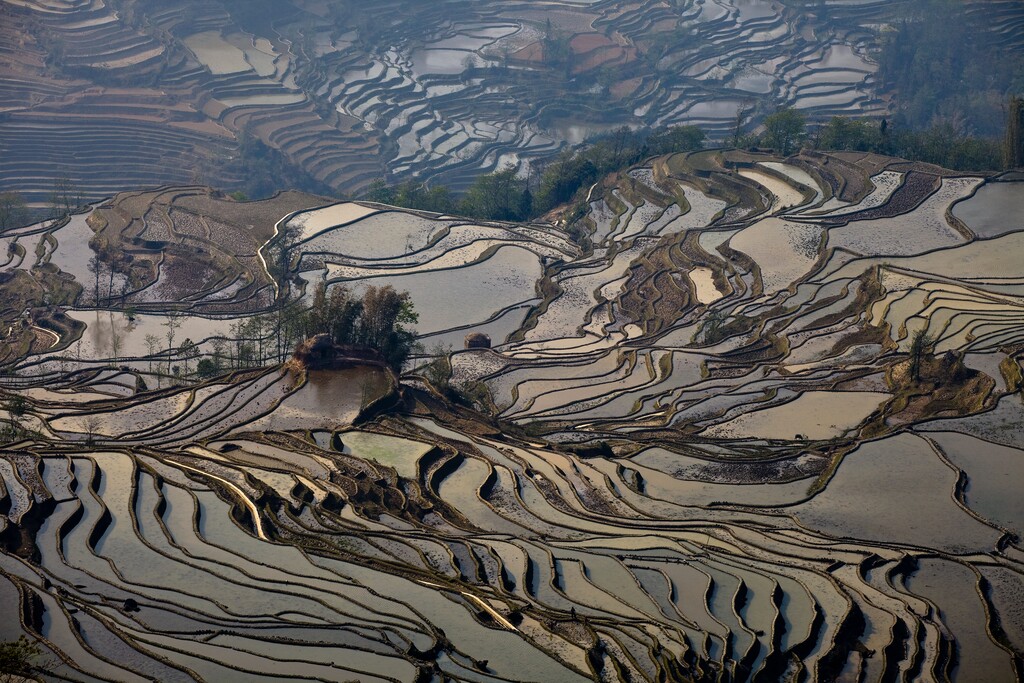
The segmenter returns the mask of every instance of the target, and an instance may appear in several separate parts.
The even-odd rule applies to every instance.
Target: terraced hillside
[[[382,2],[370,13],[357,3],[197,1],[3,0],[0,9],[0,190],[18,190],[35,206],[45,206],[57,181],[68,178],[84,201],[98,200],[124,189],[171,183],[202,182],[231,190],[245,184],[271,149],[309,176],[309,181],[354,196],[375,178],[435,177],[460,188],[481,171],[550,155],[562,146],[614,127],[698,124],[720,139],[785,103],[818,118],[839,114],[880,115],[889,109],[888,96],[877,91],[872,58],[879,32],[898,15],[900,3],[856,0],[823,0],[809,10],[807,0],[729,0],[560,2]],[[976,3],[977,39],[1009,54],[1022,43],[1020,4],[1012,0]],[[245,139],[263,143],[254,152]]]
[[[0,605],[0,641],[26,633],[42,640],[52,680],[852,680],[1014,681],[1024,673],[1021,377],[1022,317],[1020,173],[982,179],[870,154],[803,155],[787,158],[716,150],[660,158],[594,186],[578,243],[559,225],[488,224],[288,193],[263,202],[236,203],[194,186],[120,195],[63,225],[42,224],[9,234],[0,283],[4,299],[3,449],[0,453]],[[412,293],[423,347],[458,349],[412,362],[400,379],[383,365],[343,354],[325,369],[290,361],[295,310],[317,299],[321,281],[353,291],[384,283]],[[464,336],[488,334],[492,348],[461,349]]]

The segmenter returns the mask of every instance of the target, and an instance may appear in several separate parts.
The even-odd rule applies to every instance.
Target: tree
[[[294,348],[295,344],[303,338],[303,330],[305,323],[306,312],[300,301],[296,299],[274,308],[269,314],[270,328],[274,333],[272,337],[274,357],[279,360],[286,357],[290,349]],[[217,349],[214,345],[215,354]]]
[[[94,304],[98,305],[99,301],[99,280],[105,266],[104,262],[100,259],[99,255],[95,254],[89,258],[87,267],[89,272],[94,275]]]
[[[219,368],[216,362],[208,358],[202,358],[197,365],[197,373],[200,378],[209,378],[214,376],[219,372]]]
[[[66,175],[62,175],[55,180],[49,200],[51,211],[51,219],[56,222],[70,215],[72,211],[82,205],[82,198],[80,189]]]
[[[119,357],[122,345],[122,340],[121,333],[114,318],[114,314],[112,310],[109,315],[111,336],[110,339],[112,358],[116,360]]]
[[[265,361],[265,350],[264,346],[265,338],[265,329],[267,326],[267,321],[264,315],[255,315],[246,320],[243,326],[243,336],[253,341],[254,359],[256,365],[262,365]]]
[[[652,134],[647,140],[648,154],[653,155],[659,155],[678,152],[693,151],[703,148],[706,136],[703,130],[696,126],[688,125],[671,127],[663,131]]]
[[[236,362],[238,368],[253,367],[256,363],[256,351],[255,346],[251,341],[239,340],[237,347],[237,355]]]
[[[85,432],[85,443],[90,446],[94,444],[98,431],[102,423],[100,419],[94,415],[86,418],[84,422]]]
[[[243,332],[244,326],[244,321],[235,319],[231,324],[229,328],[229,338],[233,343],[231,347],[232,351],[229,360],[230,364],[233,369],[237,369],[242,367],[242,348],[244,344]]]
[[[397,371],[401,370],[402,366],[415,347],[415,334],[404,326],[418,323],[418,317],[413,308],[411,298],[408,292],[399,293],[391,285],[380,287],[369,286],[362,299],[362,312],[359,319],[358,336],[359,343],[379,351],[389,365]]]
[[[281,226],[282,230],[275,236],[269,248],[269,257],[266,262],[271,277],[278,285],[278,297],[285,297],[285,289],[291,265],[291,251],[301,238],[302,232],[301,226],[295,225],[288,221]]]
[[[225,351],[227,345],[225,340],[219,337],[212,340],[211,344],[212,350],[212,357],[211,361],[214,367],[214,371],[218,372],[224,367]]]
[[[153,358],[159,351],[161,342],[158,336],[151,333],[145,335],[144,341],[147,351],[147,357],[149,364],[149,371],[153,372]]]
[[[529,217],[521,213],[524,207],[523,195],[527,190],[526,179],[518,177],[518,168],[512,164],[507,164],[502,170],[489,174],[479,176],[469,190],[460,206],[460,210],[467,215],[494,220],[521,220]]]
[[[12,683],[32,677],[40,665],[43,651],[37,642],[30,641],[24,636],[20,636],[17,641],[9,641],[0,643],[0,683]]]
[[[3,425],[0,429],[0,441],[5,442],[14,442],[24,437],[26,431],[22,423],[22,419],[28,411],[29,405],[24,396],[14,394],[3,404],[3,408],[9,412],[9,418],[2,423]]]
[[[3,406],[12,416],[21,417],[25,415],[28,409],[28,402],[26,398],[19,394],[14,394]]]
[[[575,55],[571,45],[571,36],[563,31],[553,29],[551,22],[548,19],[545,29],[545,34],[542,39],[543,59],[544,64],[553,68],[562,68],[567,77],[571,75]]]
[[[123,268],[126,262],[125,255],[117,250],[110,244],[106,243],[100,257],[107,263],[108,279],[107,299],[111,300],[113,296],[114,286],[114,277],[118,270]]]
[[[571,200],[579,189],[596,181],[601,173],[593,161],[582,154],[577,154],[567,151],[559,155],[556,161],[546,167],[542,175],[534,207],[544,212]]]
[[[421,369],[420,373],[438,392],[445,393],[449,390],[452,370],[449,360],[449,356],[452,352],[452,345],[445,346],[438,342],[428,353],[435,358]]]
[[[189,375],[189,365],[190,361],[200,356],[200,348],[191,339],[187,338],[180,344],[178,351],[183,360],[184,366],[184,374]]]
[[[752,102],[748,100],[738,107],[734,121],[731,139],[731,143],[733,147],[740,147],[741,138],[744,138],[744,123],[753,110],[753,106]]]
[[[165,322],[161,324],[166,328],[165,337],[167,341],[167,350],[168,354],[167,361],[167,372],[171,373],[171,365],[174,353],[174,341],[176,334],[176,330],[181,326],[182,322],[178,313],[168,313],[165,318]]]
[[[15,192],[4,192],[0,194],[0,233],[10,228],[17,227],[29,221],[29,215],[25,201],[19,193]]]
[[[935,340],[928,334],[926,329],[919,329],[913,334],[909,351],[910,363],[909,372],[913,381],[917,382],[920,378],[920,370],[922,361],[926,355],[930,353]]]
[[[0,443],[5,444],[13,443],[20,440],[24,437],[25,431],[20,419],[13,416],[6,420],[0,420]]]
[[[816,146],[821,149],[830,150],[873,151],[880,148],[883,136],[881,127],[866,119],[853,119],[845,117],[836,116],[820,129]]]
[[[1004,145],[1004,164],[1007,169],[1024,167],[1024,135],[1022,131],[1024,127],[1024,98],[1015,96],[1010,98],[1008,109],[1007,124]]]
[[[806,118],[804,114],[792,108],[787,107],[778,110],[767,117],[764,122],[765,132],[763,138],[765,144],[779,151],[783,156],[787,156],[793,152],[806,135]]]

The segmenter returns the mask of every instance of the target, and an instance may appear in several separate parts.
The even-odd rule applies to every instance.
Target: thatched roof
[[[352,364],[367,363],[375,365],[384,365],[385,361],[379,351],[368,347],[335,344],[331,336],[327,334],[318,334],[299,343],[293,355],[293,360],[307,368],[325,369],[340,367],[345,367]]]
[[[491,344],[491,338],[486,334],[478,332],[474,332],[466,335],[464,341],[465,348],[490,348]]]
[[[313,336],[308,342],[310,351],[320,351],[332,349],[334,345],[333,341],[330,335],[324,333]]]

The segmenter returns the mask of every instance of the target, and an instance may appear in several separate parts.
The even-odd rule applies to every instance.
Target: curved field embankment
[[[46,223],[9,235],[0,284],[8,335],[1,421],[11,447],[0,454],[0,592],[19,616],[4,633],[37,637],[63,678],[191,680],[708,680],[1016,680],[1021,672],[1020,583],[1024,513],[1019,502],[1024,284],[1018,267],[1024,231],[987,227],[1006,222],[1007,201],[977,202],[1013,179],[981,179],[876,156],[812,154],[781,158],[731,149],[657,158],[593,187],[581,247],[553,224],[486,223],[286,192],[263,202],[236,202],[196,186],[127,193],[59,225]],[[296,317],[322,283],[329,293],[383,283],[411,290],[422,340],[443,343],[410,361],[400,383],[377,361],[301,365],[319,346],[284,366]],[[89,247],[132,256],[90,271]]]

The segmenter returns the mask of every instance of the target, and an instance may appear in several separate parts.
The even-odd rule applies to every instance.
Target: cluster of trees
[[[677,126],[652,130],[633,130],[623,127],[595,139],[580,149],[565,151],[544,167],[539,180],[535,210],[538,216],[555,207],[570,201],[606,174],[627,168],[650,156],[677,152],[694,151],[703,148],[706,138],[705,132],[695,126]]]
[[[911,379],[915,382],[920,381],[921,377],[920,372],[923,360],[932,353],[934,347],[935,339],[923,329],[915,332],[912,337],[911,344],[908,355],[910,361],[909,372]]]
[[[889,125],[888,120],[860,119],[836,116],[811,131],[802,112],[789,108],[783,108],[766,117],[762,134],[743,137],[739,146],[760,146],[769,147],[787,155],[804,146],[831,151],[865,151],[935,164],[951,169],[965,171],[993,171],[1003,168],[1003,144],[996,138],[984,138],[965,135],[948,122],[940,122],[921,130],[914,130],[904,126]]]
[[[25,202],[21,195],[16,192],[4,192],[0,194],[0,232],[23,225],[29,221],[30,215]]]
[[[258,137],[245,130],[239,137],[239,151],[237,159],[226,160],[226,165],[239,171],[245,180],[240,190],[246,198],[260,199],[271,196],[281,188],[282,178],[288,178],[288,188],[305,191],[316,194],[332,194],[333,190],[294,165],[278,150],[268,146]]]
[[[28,402],[22,395],[14,394],[2,404],[2,408],[7,412],[7,418],[0,420],[0,443],[11,443],[30,436],[31,431],[21,422],[28,410]],[[0,671],[2,671],[3,654],[0,650]]]
[[[17,641],[8,641],[0,642],[0,683],[12,683],[31,680],[44,669],[52,665],[52,658],[44,656],[43,650],[37,641],[31,641],[24,636],[20,636]]]
[[[84,205],[85,201],[80,188],[65,175],[61,174],[54,181],[45,209],[31,209],[18,191],[8,191],[0,192],[0,232],[16,227],[20,227],[41,219],[56,222],[62,221]]]
[[[650,131],[622,128],[591,140],[583,147],[564,151],[544,166],[539,176],[521,177],[513,166],[479,176],[464,196],[459,199],[444,185],[427,186],[417,180],[390,187],[382,180],[374,181],[363,199],[403,207],[489,220],[530,220],[560,205],[580,200],[588,188],[606,174],[627,168],[650,156],[702,149],[706,141],[705,133],[696,126],[677,126]],[[740,148],[769,147],[786,156],[805,146],[823,150],[866,151],[930,163],[961,171],[993,171],[1003,168],[1005,145],[996,138],[967,135],[949,122],[939,122],[920,130],[882,120],[834,117],[825,124],[811,128],[803,112],[785,106],[766,116],[760,132],[743,135],[738,126],[732,143]]]
[[[98,306],[101,299],[101,284],[105,284],[106,298],[111,301],[116,296],[120,296],[123,302],[132,288],[131,271],[133,260],[131,255],[107,241],[94,236],[90,241],[90,246],[94,253],[89,259],[87,265],[88,271],[94,275],[93,290],[93,303]],[[120,280],[120,290],[115,293],[115,277],[118,273],[122,276]]]
[[[61,221],[83,206],[85,202],[80,187],[65,174],[63,173],[54,179],[53,185],[47,200],[47,207],[43,209],[31,209],[18,191],[8,191],[0,192],[0,232],[13,228],[23,226],[38,220],[49,220],[55,223]]]
[[[260,366],[285,360],[301,341],[321,333],[329,334],[337,344],[367,347],[378,351],[387,363],[398,372],[417,347],[415,333],[409,328],[419,320],[408,292],[399,292],[390,286],[368,286],[360,296],[340,284],[329,289],[322,282],[316,289],[311,306],[307,307],[298,302],[291,302],[267,312],[232,323],[227,337],[212,341],[212,356],[198,360],[195,370],[200,377],[211,377],[226,371]],[[171,358],[184,360],[184,374],[189,374],[188,359],[198,357],[198,351],[189,339],[176,346],[174,317],[168,316],[166,342],[152,334],[146,338],[151,357],[167,350],[168,372],[174,374]]]
[[[403,207],[489,220],[529,220],[540,216],[558,206],[580,200],[590,186],[606,174],[627,168],[650,156],[702,149],[706,141],[705,133],[697,126],[677,126],[650,131],[621,128],[591,140],[582,147],[564,151],[544,166],[538,176],[522,177],[514,166],[479,176],[463,197],[459,199],[444,185],[429,186],[414,180],[390,187],[382,180],[374,181],[363,199]],[[744,135],[738,125],[733,141],[734,146],[748,148],[767,147],[787,156],[805,146],[817,149],[837,151],[865,151],[931,163],[960,171],[993,171],[1003,168],[1006,145],[996,138],[968,135],[949,122],[940,121],[922,129],[883,120],[834,117],[827,123],[811,128],[803,112],[785,106],[766,116],[759,132]]]
[[[419,321],[408,292],[399,292],[389,285],[380,287],[372,286],[367,287],[360,298],[344,286],[334,286],[328,295],[326,285],[322,283],[316,289],[312,305],[299,320],[304,325],[303,336],[307,337],[322,333],[330,334],[336,344],[363,346],[377,350],[396,371],[400,371],[405,361],[416,347],[415,334],[407,325],[414,325]]]
[[[789,107],[780,109],[766,117],[764,123],[764,131],[756,143],[778,150],[783,155],[788,155],[797,150],[806,138],[806,116],[800,111]]]
[[[842,150],[869,151],[896,157],[936,164],[951,169],[965,171],[995,171],[1004,167],[1004,149],[999,139],[963,135],[949,122],[940,122],[922,130],[914,130],[904,127],[891,126],[884,120],[880,122],[870,120],[835,117],[815,131],[812,137],[812,146],[825,150]]]
[[[65,174],[61,174],[55,181],[48,200],[49,208],[49,218],[54,221],[58,221],[69,216],[85,204],[80,187]]]
[[[508,166],[495,172],[480,175],[462,198],[456,198],[448,188],[443,186],[428,186],[412,180],[396,186],[389,186],[382,180],[375,181],[363,198],[392,205],[442,213],[452,213],[485,220],[527,220],[538,217],[555,207],[570,201],[607,173],[626,168],[649,156],[676,152],[697,150],[703,147],[706,137],[703,131],[694,126],[679,126],[652,130],[633,130],[623,127],[592,140],[582,148],[564,151],[543,167],[539,176],[522,177],[515,166]]]
[[[898,10],[901,15],[890,30],[882,34],[878,75],[881,86],[897,93],[898,112],[893,123],[912,129],[930,128],[942,122],[948,123],[958,135],[999,136],[1004,126],[1003,106],[1009,95],[1024,92],[1024,54],[1001,49],[995,42],[999,36],[992,26],[992,15],[983,8],[969,13],[969,6],[960,0],[912,0],[901,4]]]
[[[851,122],[859,130],[848,130],[845,135],[839,122],[831,122],[824,131],[830,139],[824,140],[818,146],[827,149],[866,149],[893,156],[936,164],[950,169],[966,171],[994,171],[1003,168],[1003,149],[998,139],[963,135],[950,123],[938,123],[923,130],[875,126],[863,121]]]
[[[362,199],[396,206],[440,213],[453,213],[473,218],[488,220],[527,220],[533,216],[533,200],[527,179],[519,176],[518,169],[513,165],[508,165],[499,171],[480,175],[462,198],[456,198],[449,188],[443,185],[427,186],[423,183],[413,180],[394,186],[389,186],[381,179],[375,180]]]

